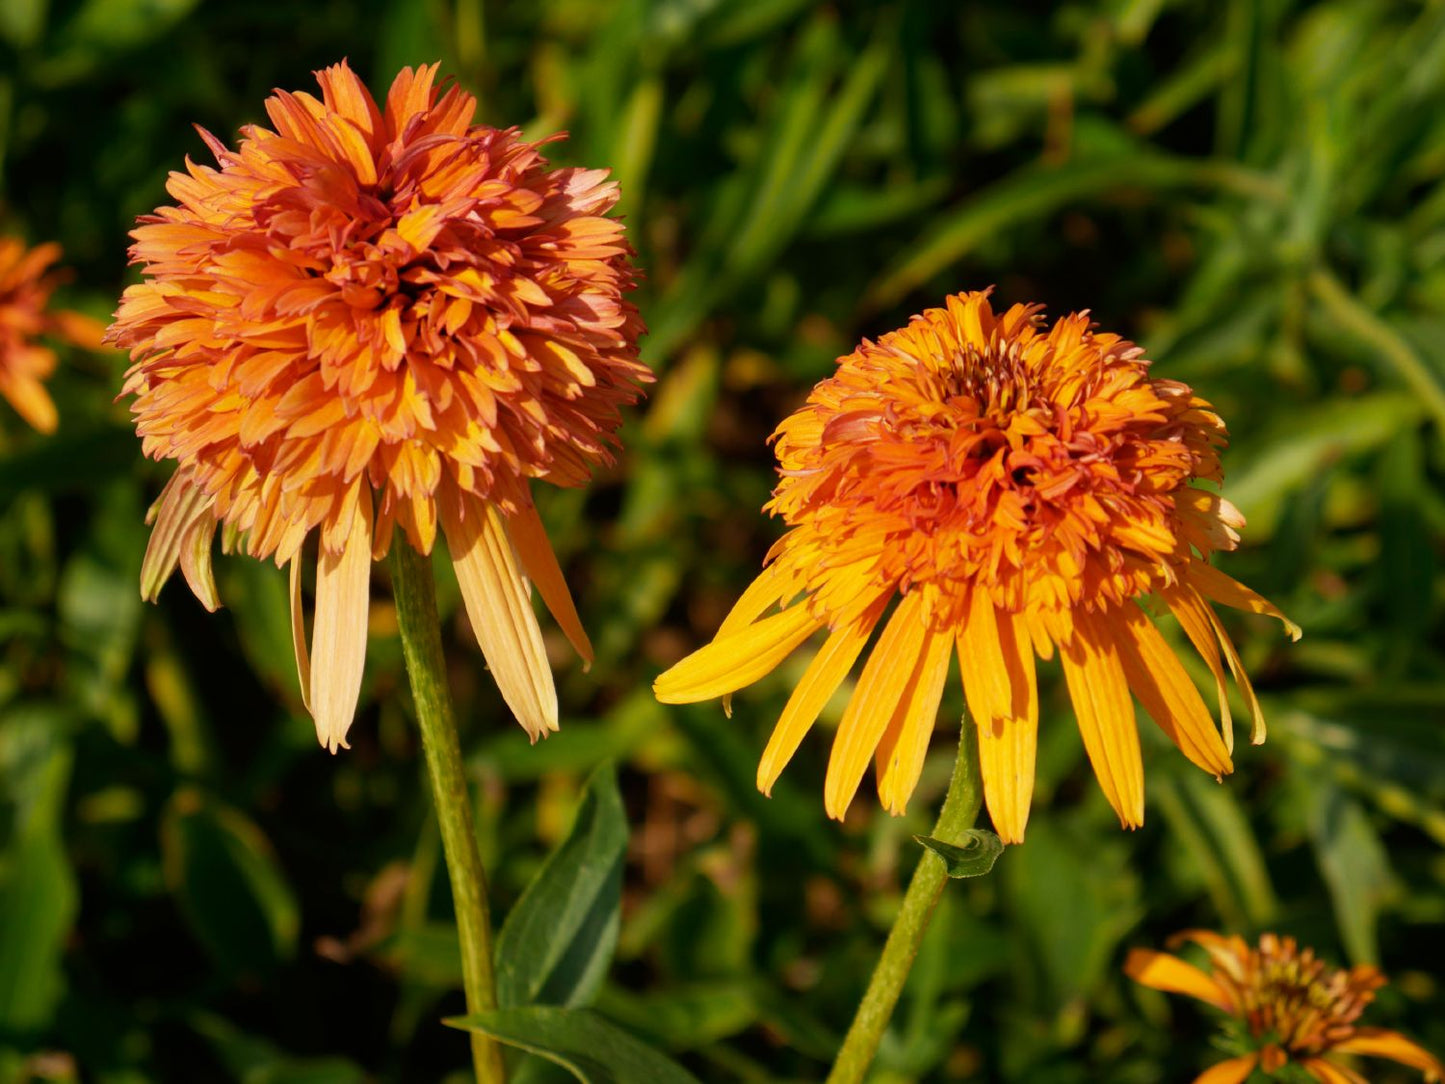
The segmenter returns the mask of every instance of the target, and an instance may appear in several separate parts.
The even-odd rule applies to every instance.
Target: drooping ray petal
[[[947,676],[954,636],[951,632],[928,629],[925,633],[917,658],[889,725],[888,732],[897,734],[894,740],[881,742],[876,757],[879,797],[885,809],[896,815],[902,815],[921,774]]]
[[[209,612],[213,612],[221,606],[212,571],[212,554],[216,521],[207,514],[202,514],[192,521],[182,539],[179,561],[183,577],[195,596]]]
[[[1115,645],[1114,618],[1082,612],[1075,614],[1073,636],[1060,650],[1066,681],[1088,756],[1104,793],[1125,827],[1137,827],[1143,823],[1144,807],[1143,767],[1129,687]]]
[[[1368,1079],[1346,1066],[1320,1057],[1307,1057],[1299,1060],[1299,1064],[1313,1077],[1322,1084],[1370,1084]]]
[[[1201,604],[1204,612],[1214,631],[1219,645],[1244,699],[1251,719],[1251,744],[1262,744],[1266,739],[1266,726],[1265,717],[1248,673],[1229,634],[1213,610],[1205,604]]]
[[[1334,1052],[1387,1058],[1420,1071],[1435,1078],[1445,1078],[1445,1065],[1421,1046],[1395,1031],[1371,1027],[1357,1027],[1351,1037],[1335,1045]]]
[[[776,567],[769,565],[747,587],[720,624],[714,639],[725,639],[756,621],[769,607],[781,601],[787,586]]]
[[[753,682],[770,672],[822,625],[804,603],[746,626],[726,639],[717,639],[689,655],[657,678],[654,687],[655,696],[663,703],[688,703],[723,695]]]
[[[1275,618],[1282,623],[1293,640],[1298,641],[1302,633],[1300,627],[1289,619],[1277,607],[1252,590],[1205,562],[1193,560],[1187,568],[1187,579],[1209,600],[1238,609]]]
[[[309,711],[311,707],[310,694],[310,667],[301,590],[301,556],[299,552],[288,564],[290,619],[293,653],[295,658],[303,704]]]
[[[1193,763],[1217,776],[1232,772],[1233,765],[1223,741],[1200,695],[1174,653],[1142,610],[1134,604],[1125,604],[1113,625],[1115,641],[1129,686],[1151,717]]]
[[[760,759],[756,785],[765,794],[770,794],[774,783],[825,706],[849,672],[872,632],[879,615],[875,612],[854,624],[835,629],[820,648],[792,693]]]
[[[1024,618],[996,610],[986,591],[975,589],[966,626],[958,634],[957,647],[967,703],[977,730],[979,762],[985,801],[996,831],[1005,843],[1023,842],[1035,777],[1038,713],[1033,648]]]
[[[443,506],[443,525],[468,617],[479,644],[506,703],[533,741],[558,729],[558,707],[553,679],[526,581],[497,508],[489,502],[471,502],[463,510]]]
[[[1234,1012],[1235,1005],[1227,992],[1205,971],[1173,955],[1135,947],[1128,953],[1123,971],[1132,979],[1146,986],[1169,993],[1183,994],[1205,1002],[1225,1012]]]
[[[371,558],[371,506],[369,489],[364,488],[344,550],[337,554],[322,549],[318,558],[309,687],[310,706],[320,743],[332,752],[347,745],[346,735],[353,720],[361,686],[366,648]]]
[[[1257,1066],[1259,1059],[1257,1054],[1252,1053],[1228,1059],[1211,1066],[1194,1079],[1193,1084],[1244,1084]]]
[[[1234,747],[1233,720],[1228,698],[1224,667],[1212,621],[1203,610],[1207,605],[1193,590],[1175,584],[1161,589],[1160,594],[1194,646],[1204,660],[1215,680],[1217,702],[1220,714],[1220,730],[1227,752],[1232,755]]]
[[[585,668],[589,668],[593,660],[592,646],[582,625],[569,589],[559,567],[555,553],[534,505],[528,503],[506,520],[506,527],[526,574],[536,586],[544,602],[573,647],[584,661]]]
[[[913,592],[903,597],[872,650],[842,719],[833,743],[825,780],[825,809],[830,817],[842,819],[861,781],[864,772],[887,728],[918,658],[927,629],[922,620],[922,592]]]
[[[142,563],[141,576],[141,596],[147,601],[155,601],[163,584],[172,574],[186,549],[193,548],[196,541],[196,527],[209,518],[212,500],[198,489],[184,472],[177,472],[167,483],[147,514],[147,524],[154,524]],[[198,573],[192,553],[192,568],[198,582],[190,582],[193,592],[208,610],[214,611],[220,605],[212,581]],[[208,552],[213,535],[215,519],[211,519],[211,530],[204,533],[204,541]]]
[[[775,604],[785,601],[782,597],[786,590],[786,585],[775,566],[769,564],[748,586],[721,623],[713,640],[719,640],[729,637],[751,624],[768,609]],[[722,704],[725,714],[732,717],[732,689],[722,695]]]

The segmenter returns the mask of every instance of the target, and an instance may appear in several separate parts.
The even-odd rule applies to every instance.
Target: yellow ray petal
[[[886,738],[880,743],[875,761],[878,774],[878,793],[883,806],[894,815],[902,815],[920,776],[935,724],[949,665],[953,636],[952,632],[930,630],[926,631],[912,672],[896,707],[887,732],[897,735],[891,742]]]
[[[655,695],[662,703],[688,703],[717,697],[752,683],[768,673],[824,623],[821,619],[813,616],[804,602],[745,627],[733,634],[716,640],[687,656],[657,678],[654,684]]]
[[[526,574],[537,587],[542,599],[573,647],[584,661],[584,669],[589,669],[593,660],[593,650],[576,610],[575,605],[544,527],[534,506],[530,504],[506,520],[506,527]]]
[[[1137,605],[1126,604],[1119,619],[1114,621],[1115,640],[1129,686],[1151,717],[1192,762],[1217,776],[1233,772],[1232,760],[1202,698],[1173,652],[1150,620]]]
[[[834,630],[819,650],[791,695],[760,759],[757,780],[758,789],[769,796],[773,785],[826,704],[851,669],[876,624],[879,614],[873,611],[859,622]]]
[[[785,587],[779,565],[775,563],[767,566],[748,586],[724,619],[714,637],[714,641],[733,635],[752,623],[772,605],[781,601]],[[723,694],[722,705],[725,713],[730,717],[732,712],[731,692]]]
[[[558,729],[557,697],[537,618],[531,604],[529,585],[523,575],[499,511],[491,502],[473,501],[463,513],[450,507],[445,508],[444,528],[465,607],[475,635],[505,701],[533,742]]]
[[[1209,668],[1215,680],[1217,701],[1220,714],[1220,730],[1227,752],[1232,755],[1234,742],[1232,714],[1228,699],[1226,681],[1218,643],[1211,620],[1203,611],[1207,605],[1191,589],[1174,586],[1162,590],[1160,594]]]
[[[1244,1084],[1254,1070],[1259,1059],[1257,1054],[1253,1053],[1229,1059],[1211,1066],[1194,1079],[1193,1084]]]
[[[1245,611],[1277,618],[1283,623],[1292,640],[1298,641],[1302,633],[1300,627],[1285,616],[1278,608],[1258,594],[1205,562],[1196,560],[1189,564],[1185,577],[1203,595],[1212,601]]]
[[[1227,631],[1210,606],[1201,601],[1200,605],[1213,628],[1220,647],[1244,699],[1251,718],[1251,742],[1257,745],[1265,742],[1267,731],[1264,715],[1251,681],[1235,646]]]
[[[1153,989],[1193,997],[1228,1013],[1233,1011],[1233,1004],[1223,988],[1205,971],[1175,956],[1147,949],[1136,948],[1129,951],[1123,970],[1133,980]]]
[[[721,623],[713,639],[719,640],[730,636],[756,621],[769,607],[781,600],[786,586],[776,563],[764,569],[748,586]]]
[[[1355,1030],[1352,1036],[1334,1046],[1335,1052],[1388,1058],[1404,1065],[1417,1069],[1434,1078],[1445,1077],[1445,1065],[1422,1047],[1400,1034],[1386,1029],[1363,1027]]]
[[[914,592],[903,597],[871,653],[835,736],[825,780],[825,808],[829,816],[842,819],[861,781],[863,774],[891,719],[919,655],[926,630],[922,617],[922,592]]]
[[[1068,688],[1084,744],[1102,789],[1126,828],[1143,824],[1144,808],[1143,773],[1139,742],[1127,681],[1115,647],[1112,620],[1082,610],[1074,614],[1073,635],[1069,643],[1061,645],[1060,653]]]
[[[1369,1084],[1368,1080],[1353,1070],[1347,1067],[1320,1057],[1307,1057],[1300,1060],[1299,1064],[1312,1076],[1322,1084]]]
[[[368,617],[371,558],[371,511],[369,490],[363,487],[362,502],[352,520],[351,532],[341,553],[321,552],[318,559],[312,648],[310,662],[310,706],[320,743],[332,752],[347,745],[345,737],[354,717],[364,667]]]
[[[1005,843],[1022,843],[1031,804],[1035,775],[1038,711],[1033,645],[1024,617],[996,609],[985,591],[975,590],[971,599],[966,625],[958,634],[957,647],[967,703],[979,736],[979,760],[985,800],[996,831]]]
[[[291,628],[293,651],[296,662],[303,705],[310,711],[310,666],[301,591],[301,557],[299,552],[289,563],[289,584]]]

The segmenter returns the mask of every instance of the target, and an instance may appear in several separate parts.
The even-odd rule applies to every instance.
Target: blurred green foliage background
[[[860,799],[843,826],[824,819],[820,789],[831,714],[766,800],[752,788],[756,759],[800,664],[740,694],[731,720],[714,704],[664,709],[649,694],[655,673],[709,637],[778,532],[759,512],[774,478],[766,436],[841,354],[954,291],[996,284],[1000,302],[1043,301],[1053,316],[1078,308],[1145,345],[1159,375],[1192,382],[1232,428],[1225,491],[1249,517],[1245,548],[1219,563],[1281,605],[1307,632],[1291,646],[1265,621],[1225,613],[1264,697],[1271,735],[1218,787],[1146,726],[1148,824],[1122,833],[1091,778],[1056,671],[1046,666],[1038,791],[1025,845],[1007,850],[990,877],[951,886],[879,1058],[877,1081],[1178,1082],[1213,1060],[1208,1013],[1135,987],[1118,973],[1124,950],[1189,926],[1293,932],[1337,961],[1378,961],[1394,981],[1373,1018],[1445,1052],[1445,500],[1445,5],[1394,0],[1108,0],[809,4],[800,0],[319,0],[305,5],[164,0],[2,0],[0,16],[0,230],[61,243],[75,275],[60,301],[106,318],[124,282],[127,228],[164,199],[165,172],[205,153],[193,121],[231,142],[273,88],[312,88],[310,72],[345,56],[379,94],[400,66],[434,60],[482,98],[481,119],[539,136],[567,128],[551,159],[613,169],[646,279],[638,294],[660,380],[625,432],[625,457],[587,490],[537,494],[599,653],[586,675],[556,637],[563,733],[533,748],[507,714],[443,582],[449,653],[498,907],[503,914],[566,831],[584,778],[615,758],[628,825],[617,955],[596,1007],[712,1082],[819,1079],[848,1021],[946,782],[962,700],[955,676],[923,786],[899,821]],[[116,395],[125,359],[71,352],[51,385],[63,422],[45,439],[0,408],[0,1080],[344,1082],[463,1079],[466,1037],[436,1022],[461,1008],[454,932],[386,588],[376,588],[364,701],[348,753],[320,752],[295,687],[282,572],[245,558],[218,561],[225,611],[210,617],[178,583],[150,608],[136,594],[146,510],[169,470],[144,461]]]

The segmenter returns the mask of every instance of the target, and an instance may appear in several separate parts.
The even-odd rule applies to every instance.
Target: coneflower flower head
[[[1213,600],[1282,618],[1272,605],[1208,565],[1210,551],[1235,547],[1244,520],[1228,501],[1192,481],[1218,482],[1225,429],[1209,405],[1181,383],[1152,379],[1140,347],[1094,328],[1086,314],[1071,314],[1045,329],[1038,306],[1018,305],[995,315],[986,292],[957,295],[875,342],[864,341],[775,433],[781,481],[768,508],[790,527],[768,556],[769,565],[727,618],[714,641],[660,677],[656,692],[666,702],[722,696],[766,673],[820,627],[830,632],[786,707],[760,765],[759,785],[767,791],[880,622],[883,626],[835,737],[825,789],[827,812],[842,817],[871,758],[876,759],[880,797],[890,811],[901,812],[917,781],[953,652],[958,654],[968,706],[977,724],[985,796],[995,826],[1006,841],[1021,841],[1032,793],[1037,719],[1035,659],[1059,651],[1086,748],[1105,792],[1125,826],[1143,822],[1143,777],[1129,689],[1192,760],[1217,776],[1233,769],[1223,666],[1230,665],[1262,730],[1254,697],[1233,645],[1207,603]],[[1224,723],[1221,733],[1179,662],[1135,600],[1155,594],[1176,614],[1215,676]]]
[[[1333,1055],[1353,1054],[1385,1057],[1421,1070],[1428,1080],[1438,1080],[1445,1070],[1431,1054],[1396,1032],[1356,1024],[1386,980],[1375,967],[1361,964],[1347,970],[1331,967],[1292,938],[1265,932],[1256,949],[1239,937],[1193,929],[1170,938],[1171,948],[1191,941],[1205,949],[1210,965],[1209,972],[1170,954],[1143,949],[1132,949],[1124,967],[1127,974],[1142,985],[1195,997],[1236,1018],[1249,1051],[1211,1067],[1194,1084],[1242,1084],[1257,1067],[1273,1074],[1292,1062],[1322,1084],[1363,1084],[1365,1079],[1348,1066],[1332,1059]]]
[[[55,431],[58,421],[57,409],[42,382],[52,374],[57,364],[56,353],[41,341],[47,336],[89,349],[99,349],[104,326],[84,314],[50,308],[50,298],[62,276],[51,269],[61,256],[60,245],[48,243],[29,248],[17,238],[0,237],[0,393],[33,428],[46,434]]]
[[[604,170],[548,169],[538,147],[517,132],[472,124],[476,100],[456,87],[438,88],[435,65],[401,71],[380,107],[344,62],[317,74],[322,96],[278,91],[265,104],[273,127],[246,126],[235,151],[201,131],[217,163],[172,174],[167,189],[176,202],[140,219],[131,252],[145,279],[126,291],[109,337],[134,358],[125,384],[146,454],[179,464],[156,507],[141,591],[152,598],[179,562],[194,592],[209,608],[217,605],[208,559],[217,523],[244,552],[291,565],[298,666],[323,745],[343,745],[361,683],[370,562],[385,555],[397,529],[424,554],[444,532],[474,629],[508,704],[534,738],[557,727],[555,692],[529,599],[531,580],[581,655],[591,652],[531,500],[530,479],[576,486],[612,454],[620,411],[650,376],[635,354],[642,321],[625,295],[635,281],[622,223],[607,215],[618,197]],[[319,540],[312,661],[308,662],[298,594],[301,546],[314,531]]]

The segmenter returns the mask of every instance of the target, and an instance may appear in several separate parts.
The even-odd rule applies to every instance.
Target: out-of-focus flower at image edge
[[[1151,378],[1140,348],[1074,314],[1044,329],[1039,306],[1018,304],[996,315],[985,291],[957,295],[847,356],[775,433],[781,480],[767,508],[789,527],[712,641],[660,676],[655,691],[664,702],[689,702],[728,694],[764,676],[820,628],[830,631],[793,692],[761,758],[757,785],[767,793],[826,703],[842,683],[895,596],[898,600],[868,658],[834,738],[823,795],[829,816],[843,817],[872,758],[884,807],[901,814],[919,778],[954,650],[975,725],[986,804],[999,837],[1022,841],[1033,789],[1038,717],[1035,658],[1060,657],[1086,750],[1104,792],[1125,827],[1143,823],[1143,770],[1130,690],[1189,759],[1217,777],[1232,770],[1232,725],[1226,693],[1227,664],[1251,710],[1256,741],[1264,740],[1263,720],[1238,654],[1210,602],[1274,616],[1299,633],[1272,604],[1207,563],[1211,551],[1236,547],[1244,518],[1217,492],[1189,484],[1197,480],[1220,483],[1224,425],[1208,404],[1180,382]],[[1137,600],[1152,594],[1168,606],[1214,675],[1223,725],[1218,728],[1189,676]]]
[[[30,426],[43,433],[53,433],[58,423],[57,409],[42,382],[52,374],[57,364],[55,352],[37,340],[42,336],[49,336],[86,349],[101,349],[104,324],[77,312],[48,309],[49,301],[62,276],[49,270],[61,257],[61,248],[50,242],[30,248],[16,238],[0,237],[0,392]]]
[[[359,694],[365,651],[371,561],[385,557],[396,533],[425,555],[443,532],[473,629],[506,702],[533,739],[557,728],[557,695],[529,595],[532,582],[578,653],[590,661],[591,649],[529,492],[530,479],[577,486],[614,453],[620,406],[634,401],[650,375],[636,357],[642,320],[625,295],[635,284],[623,223],[608,216],[618,192],[602,170],[549,169],[538,148],[514,130],[473,125],[475,98],[435,82],[437,65],[402,70],[381,107],[344,62],[317,74],[322,96],[278,91],[265,104],[274,129],[247,125],[234,152],[202,130],[218,168],[191,163],[167,183],[175,203],[140,219],[131,252],[144,280],[126,290],[108,337],[133,358],[125,385],[146,455],[179,464],[151,513],[154,526],[142,573],[142,594],[153,599],[177,565],[207,608],[219,605],[209,563],[215,528],[224,524],[223,546],[290,565],[293,634],[302,689],[324,747],[344,746]],[[302,543],[313,533],[319,538],[312,637],[308,652],[301,600]]]
[[[1190,941],[1204,948],[1211,965],[1209,972],[1173,955],[1145,949],[1131,950],[1124,969],[1133,980],[1157,990],[1191,996],[1226,1012],[1238,1022],[1230,1041],[1247,1051],[1210,1067],[1193,1084],[1242,1084],[1256,1068],[1274,1075],[1293,1062],[1321,1084],[1367,1084],[1366,1078],[1344,1063],[1334,1060],[1334,1055],[1363,1055],[1387,1058],[1422,1071],[1428,1081],[1438,1081],[1445,1072],[1437,1058],[1395,1031],[1355,1025],[1386,980],[1375,967],[1360,964],[1348,970],[1329,967],[1308,947],[1301,949],[1293,938],[1264,933],[1253,949],[1241,937],[1196,930],[1183,932],[1170,939],[1171,949]]]

